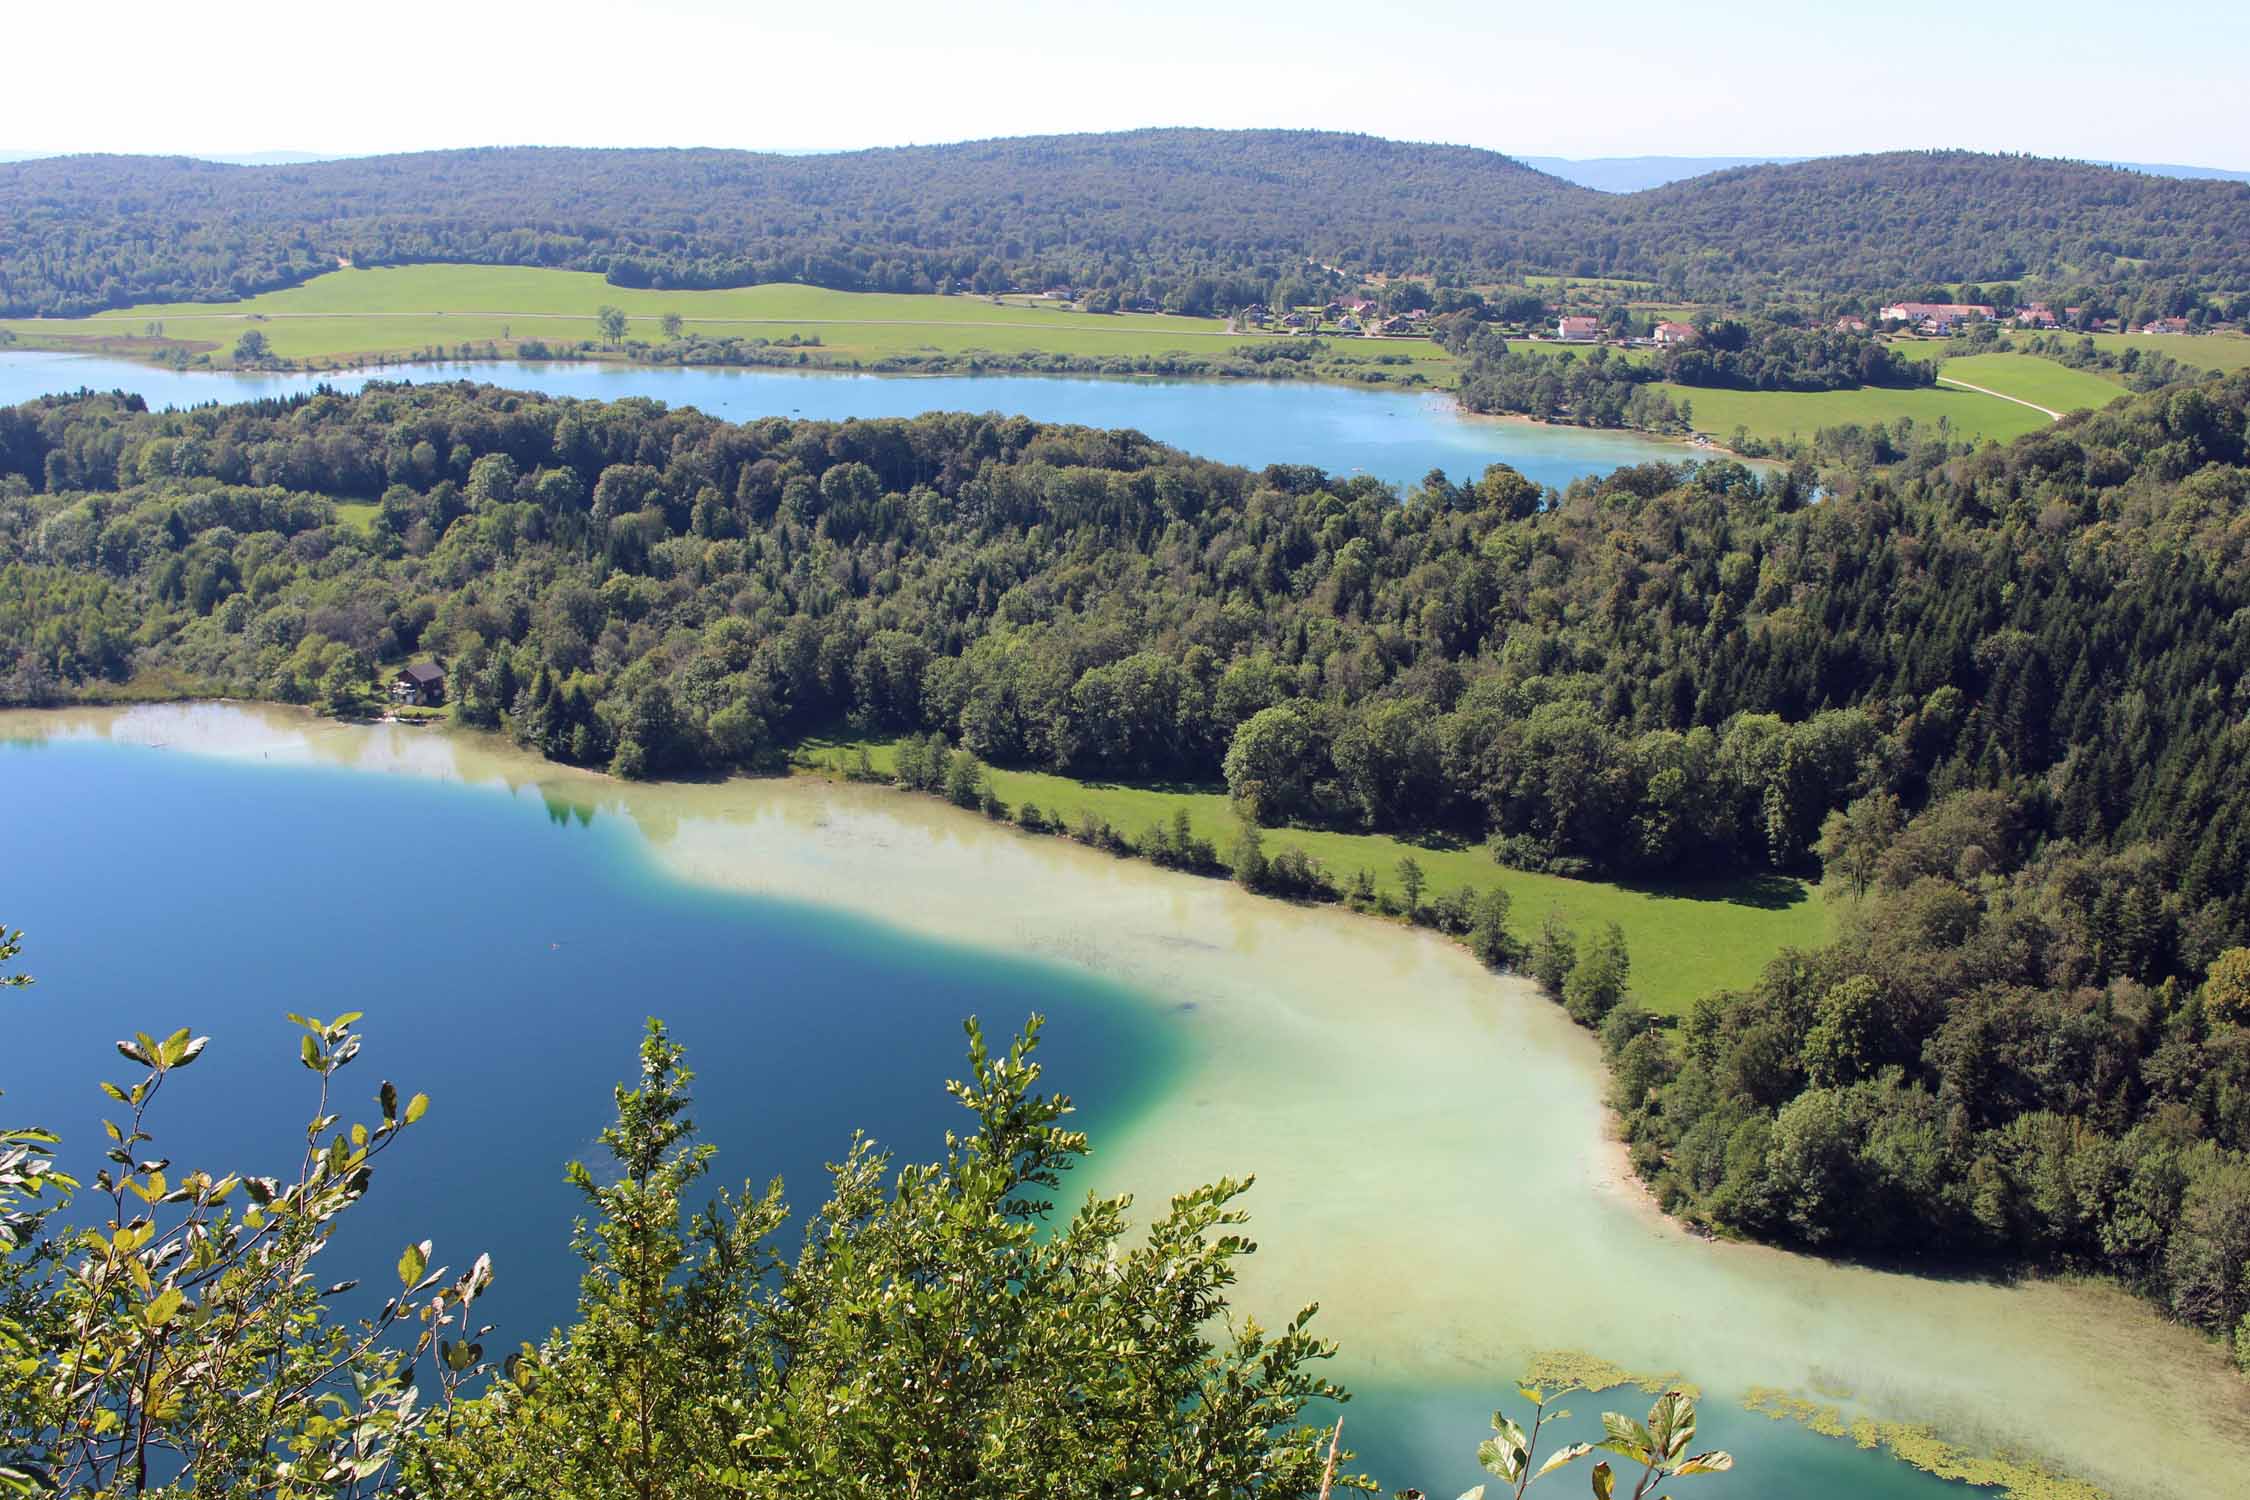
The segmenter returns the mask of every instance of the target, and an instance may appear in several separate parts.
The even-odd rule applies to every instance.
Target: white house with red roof
[[[1563,341],[1582,342],[1594,341],[1598,337],[1599,325],[1597,318],[1589,316],[1563,316],[1558,319],[1556,338]]]

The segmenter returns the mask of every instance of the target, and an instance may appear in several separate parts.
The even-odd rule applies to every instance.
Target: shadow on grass
[[[1669,884],[1618,882],[1619,888],[1654,898],[1720,903],[1777,911],[1797,907],[1810,899],[1811,887],[1799,879],[1768,872],[1722,880],[1713,880]]]

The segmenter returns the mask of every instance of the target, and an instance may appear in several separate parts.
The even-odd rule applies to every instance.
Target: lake
[[[434,1098],[429,1123],[388,1161],[333,1274],[380,1273],[402,1240],[430,1235],[448,1265],[491,1250],[501,1276],[488,1307],[503,1348],[568,1314],[574,1281],[562,1163],[590,1151],[646,1014],[664,1015],[700,1073],[696,1112],[728,1182],[784,1174],[800,1211],[818,1200],[821,1170],[860,1125],[912,1160],[939,1152],[967,1013],[1002,1035],[1032,1009],[1048,1015],[1048,1083],[1077,1097],[1097,1153],[1063,1200],[1089,1189],[1135,1191],[1145,1206],[1190,1183],[1252,1171],[1253,1256],[1236,1303],[1270,1321],[1315,1298],[1348,1387],[1347,1438],[1382,1482],[1450,1496],[1477,1479],[1472,1449],[1533,1350],[1578,1349],[1704,1386],[1703,1440],[1736,1451],[1736,1474],[1677,1488],[1726,1500],[1838,1495],[1933,1500],[1960,1491],[1888,1458],[1741,1409],[1759,1384],[2049,1458],[2122,1494],[2228,1493],[2250,1455],[2241,1389],[2205,1343],[2101,1288],[1907,1276],[1693,1239],[1652,1212],[1607,1137],[1597,1049],[1551,1004],[1426,932],[1278,902],[994,826],[923,797],[803,780],[625,787],[466,733],[328,724],[287,710],[205,706],[0,713],[0,774],[10,792],[3,915],[30,933],[15,1033],[41,1041],[0,1061],[7,1116],[63,1127],[66,1162],[92,1157],[114,1036],[191,1025],[216,1040],[162,1102],[156,1147],[186,1166],[273,1161],[308,1110],[282,1011],[368,1011],[360,1091],[386,1076]],[[1603,1406],[1640,1413],[1649,1398],[1629,1390],[1571,1401],[1582,1431]]]
[[[292,395],[323,385],[350,392],[373,380],[468,380],[585,399],[647,397],[736,421],[779,415],[829,420],[911,416],[934,410],[1004,411],[1040,421],[1135,429],[1198,456],[1254,467],[1275,463],[1312,464],[1340,476],[1368,473],[1390,484],[1409,485],[1438,468],[1457,481],[1472,479],[1492,463],[1507,463],[1538,483],[1557,486],[1637,462],[1693,460],[1694,448],[1635,435],[1463,414],[1449,395],[1361,389],[1310,382],[1202,381],[996,375],[931,377],[574,362],[535,363],[500,361],[413,365],[326,374],[180,372],[118,359],[33,352],[0,353],[0,406],[82,387],[138,393],[158,408]]]

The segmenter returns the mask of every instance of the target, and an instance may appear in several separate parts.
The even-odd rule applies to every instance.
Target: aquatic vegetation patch
[[[1542,1351],[1534,1356],[1524,1376],[1524,1384],[1545,1389],[1581,1389],[1593,1393],[1630,1386],[1652,1395],[1676,1390],[1691,1400],[1700,1400],[1703,1391],[1694,1383],[1681,1380],[1677,1371],[1657,1373],[1637,1373],[1606,1359],[1580,1351]]]
[[[1743,1399],[1746,1408],[1775,1420],[1792,1420],[1822,1436],[1851,1439],[1861,1449],[1888,1448],[1894,1458],[1942,1479],[1998,1490],[2008,1500],[2108,1500],[2108,1492],[2086,1481],[2057,1473],[2030,1457],[2011,1453],[1975,1454],[1948,1441],[1925,1426],[1858,1416],[1846,1419],[1838,1406],[1820,1404],[1774,1388],[1754,1386]]]

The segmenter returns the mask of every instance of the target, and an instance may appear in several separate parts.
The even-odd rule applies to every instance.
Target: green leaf
[[[303,1065],[309,1069],[317,1072],[321,1070],[321,1055],[319,1046],[312,1035],[308,1034],[300,1038],[300,1052]]]
[[[408,1100],[403,1117],[405,1123],[412,1124],[418,1121],[426,1112],[429,1105],[428,1095],[422,1093],[416,1093]]]
[[[1603,1412],[1602,1423],[1609,1440],[1601,1445],[1607,1450],[1642,1463],[1653,1462],[1658,1455],[1653,1437],[1642,1424],[1620,1413]]]
[[[1596,1464],[1591,1472],[1592,1491],[1597,1500],[1612,1500],[1614,1485],[1614,1479],[1611,1466],[1604,1460]]]
[[[428,1240],[416,1244],[409,1245],[402,1254],[397,1264],[397,1269],[402,1285],[410,1290],[421,1278],[428,1265],[431,1244]]]
[[[397,1115],[398,1095],[394,1084],[388,1080],[384,1080],[379,1088],[378,1099],[385,1122],[395,1121]]]
[[[1725,1472],[1733,1468],[1733,1460],[1729,1452],[1715,1450],[1691,1457],[1673,1471],[1674,1477],[1705,1473]]]
[[[176,1315],[185,1301],[183,1293],[176,1288],[168,1287],[142,1308],[140,1317],[145,1326],[151,1329],[162,1327]]]
[[[176,1055],[170,1059],[170,1067],[184,1067],[190,1065],[200,1057],[211,1039],[207,1035],[184,1040],[178,1048]]]
[[[1534,1478],[1544,1477],[1548,1473],[1554,1470],[1585,1456],[1593,1450],[1591,1443],[1577,1443],[1562,1449],[1551,1456],[1540,1468]]]

